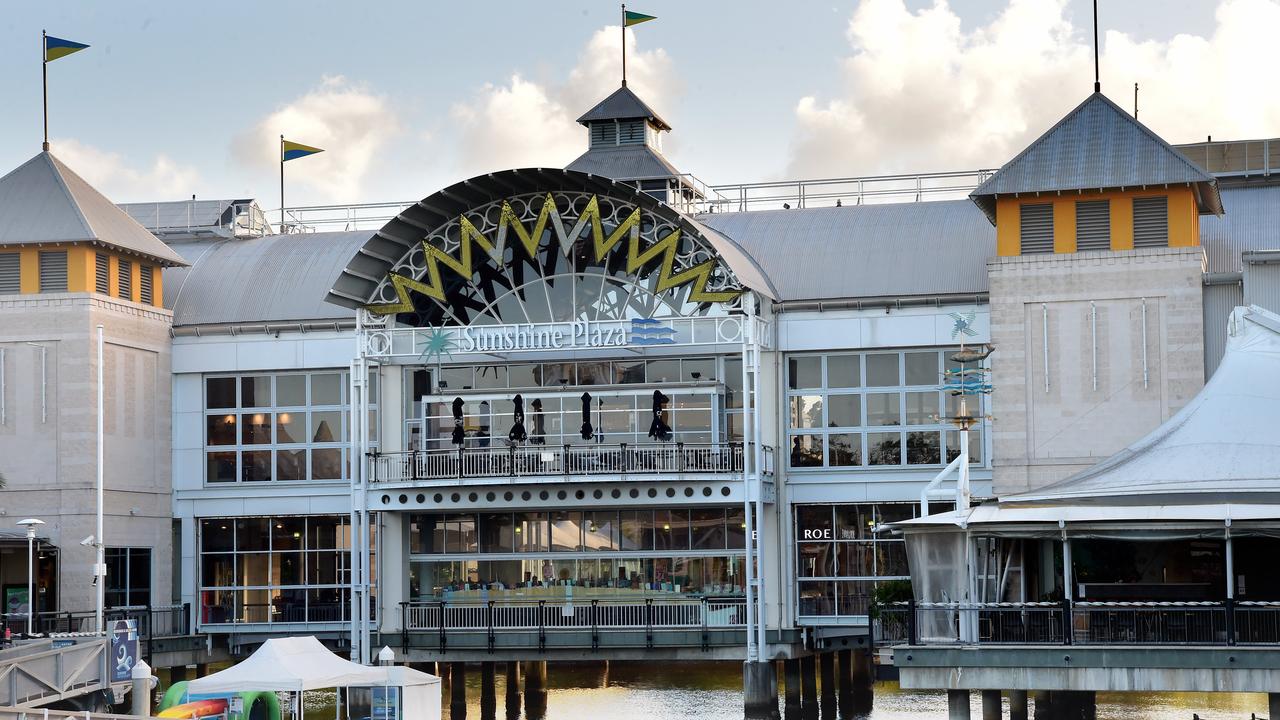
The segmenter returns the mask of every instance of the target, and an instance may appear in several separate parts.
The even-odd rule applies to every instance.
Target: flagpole
[[[622,19],[621,25],[622,41],[622,79],[621,83],[622,87],[626,87],[627,83],[626,76],[626,57],[625,42],[626,18],[625,3],[621,3]]]
[[[43,123],[44,131],[42,147],[43,151],[49,151],[48,132],[47,84],[47,31],[42,29],[41,55],[42,63],[42,85],[43,107]]]
[[[284,169],[283,146],[284,140],[283,135],[280,135],[279,155],[280,165],[280,202],[281,206],[280,213],[280,225],[279,234],[285,234],[285,209],[284,192]]]

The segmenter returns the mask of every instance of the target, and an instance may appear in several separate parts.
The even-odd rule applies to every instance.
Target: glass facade
[[[339,371],[205,377],[205,447],[206,483],[294,481],[344,481],[350,475],[349,442],[350,414],[347,405],[348,373]],[[377,405],[370,407],[371,436],[377,438]],[[371,375],[371,388],[376,388],[376,376]]]
[[[347,621],[351,616],[349,597],[351,534],[347,516],[291,516],[200,519],[199,524],[200,565],[199,570],[200,598],[199,619],[203,624],[330,622]]]
[[[504,446],[513,421],[512,399],[518,391],[524,400],[525,426],[532,441],[554,446],[592,443],[631,444],[654,442],[648,435],[652,419],[652,390],[659,390],[669,398],[661,417],[672,431],[671,441],[698,444],[742,441],[742,371],[741,358],[698,358],[521,364],[443,367],[437,370],[411,369],[406,371],[405,413],[407,446],[419,449],[452,449],[453,416],[451,403],[455,392],[464,391],[463,424],[468,447]],[[591,439],[583,439],[582,392],[591,393],[589,421],[593,430]],[[434,393],[441,401],[428,404],[424,425],[421,398],[432,394],[433,373],[438,374],[439,386]],[[486,390],[501,392],[501,397],[483,397]],[[641,392],[626,385],[647,385]]]
[[[959,433],[944,418],[958,414],[959,399],[940,390],[944,371],[957,368],[946,356],[955,350],[932,349],[895,352],[838,353],[791,355],[787,360],[788,463],[792,469],[827,468],[847,469],[945,465],[959,454]],[[969,450],[972,465],[984,465],[983,440],[986,423],[985,419],[970,431]],[[968,413],[983,415],[983,408],[972,406],[982,398],[969,398]]]
[[[553,511],[414,514],[411,519],[411,597],[416,600],[457,600],[511,597],[642,597],[663,594],[694,596],[742,595],[743,591],[745,527],[742,507],[709,507],[692,509]]]
[[[878,581],[908,579],[905,541],[876,530],[878,525],[909,519],[915,516],[918,506],[908,503],[847,505],[800,505],[794,507],[798,614],[803,617],[864,616],[868,613],[872,593]]]

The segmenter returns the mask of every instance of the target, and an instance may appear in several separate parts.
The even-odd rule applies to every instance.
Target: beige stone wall
[[[92,610],[96,593],[91,585],[94,550],[78,543],[95,531],[96,491],[96,324],[104,324],[105,472],[104,531],[106,546],[152,548],[152,602],[166,605],[171,599],[170,331],[172,316],[169,311],[95,294],[72,293],[0,297],[0,347],[5,349],[5,416],[0,427],[0,471],[8,480],[8,488],[0,492],[0,528],[32,515],[49,523],[39,533],[59,548],[58,604],[62,610]],[[40,350],[25,343],[46,346],[45,419],[41,418]],[[3,583],[26,573],[24,565],[0,568]]]
[[[1149,432],[1187,403],[1203,385],[1202,249],[1198,248],[1115,251],[992,258],[989,262],[992,343],[998,348],[992,357],[994,489],[999,496],[1053,483],[1108,457]]]

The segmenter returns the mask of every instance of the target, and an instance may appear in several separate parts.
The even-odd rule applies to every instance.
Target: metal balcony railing
[[[740,443],[708,444],[674,442],[649,444],[610,444],[543,446],[478,447],[371,454],[374,483],[475,478],[563,478],[567,480],[575,476],[679,475],[690,474],[721,476],[740,475],[743,471],[744,446]],[[765,474],[771,474],[773,455],[769,451],[765,465]]]
[[[495,647],[498,633],[536,633],[539,651],[546,650],[548,634],[571,632],[590,635],[592,649],[600,647],[602,632],[643,631],[646,647],[654,647],[656,635],[665,632],[701,632],[701,644],[705,648],[709,646],[711,630],[745,630],[746,606],[744,597],[729,597],[615,599],[514,601],[496,600],[476,602],[402,602],[402,644],[408,646],[410,634],[429,634],[442,652],[447,648],[450,636],[486,634],[490,651]]]
[[[109,630],[115,620],[136,620],[140,638],[144,640],[154,637],[176,637],[190,634],[190,604],[158,606],[126,606],[105,608],[103,618]],[[33,625],[34,632],[39,635],[70,633],[94,633],[100,631],[96,626],[96,611],[83,611],[41,612],[35,614]],[[27,631],[27,613],[7,613],[0,615],[0,636],[6,629],[13,636],[24,635]]]
[[[1105,602],[1075,601],[1015,603],[899,603],[879,609],[881,631],[878,639],[886,644],[937,645],[955,644],[1112,646],[1117,645],[1201,646],[1267,645],[1280,643],[1280,602],[1232,601],[1213,602]],[[965,625],[976,629],[976,639],[963,638]]]

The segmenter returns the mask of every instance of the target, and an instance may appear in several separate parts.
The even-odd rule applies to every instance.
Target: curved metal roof
[[[969,195],[994,222],[995,197],[999,195],[1169,185],[1194,185],[1199,191],[1198,203],[1201,212],[1220,214],[1222,209],[1215,179],[1101,93],[1093,93]]]
[[[251,239],[214,241],[174,245],[174,249],[189,260],[191,267],[165,270],[163,286],[166,306],[174,311],[173,325],[254,324],[352,319],[354,315],[351,310],[325,302],[326,295],[347,262],[371,236],[370,231],[276,235]]]
[[[969,200],[957,200],[802,209],[703,214],[698,220],[732,239],[761,266],[776,286],[780,301],[983,293],[987,291],[986,260],[995,254],[995,231],[979,209]]]
[[[569,170],[537,168],[501,171],[471,178],[431,195],[408,208],[378,231],[354,253],[329,292],[328,301],[352,309],[371,302],[379,285],[402,257],[416,246],[430,231],[456,219],[459,215],[482,205],[522,193],[568,191],[577,191],[622,199],[651,213],[659,214],[692,236],[704,239],[718,254],[743,287],[776,298],[776,292],[768,276],[754,259],[718,234],[704,235],[694,220],[635,187],[599,176]]]
[[[163,266],[183,265],[183,259],[49,152],[44,151],[0,178],[0,245],[16,245],[50,243],[91,243],[145,258]]]

